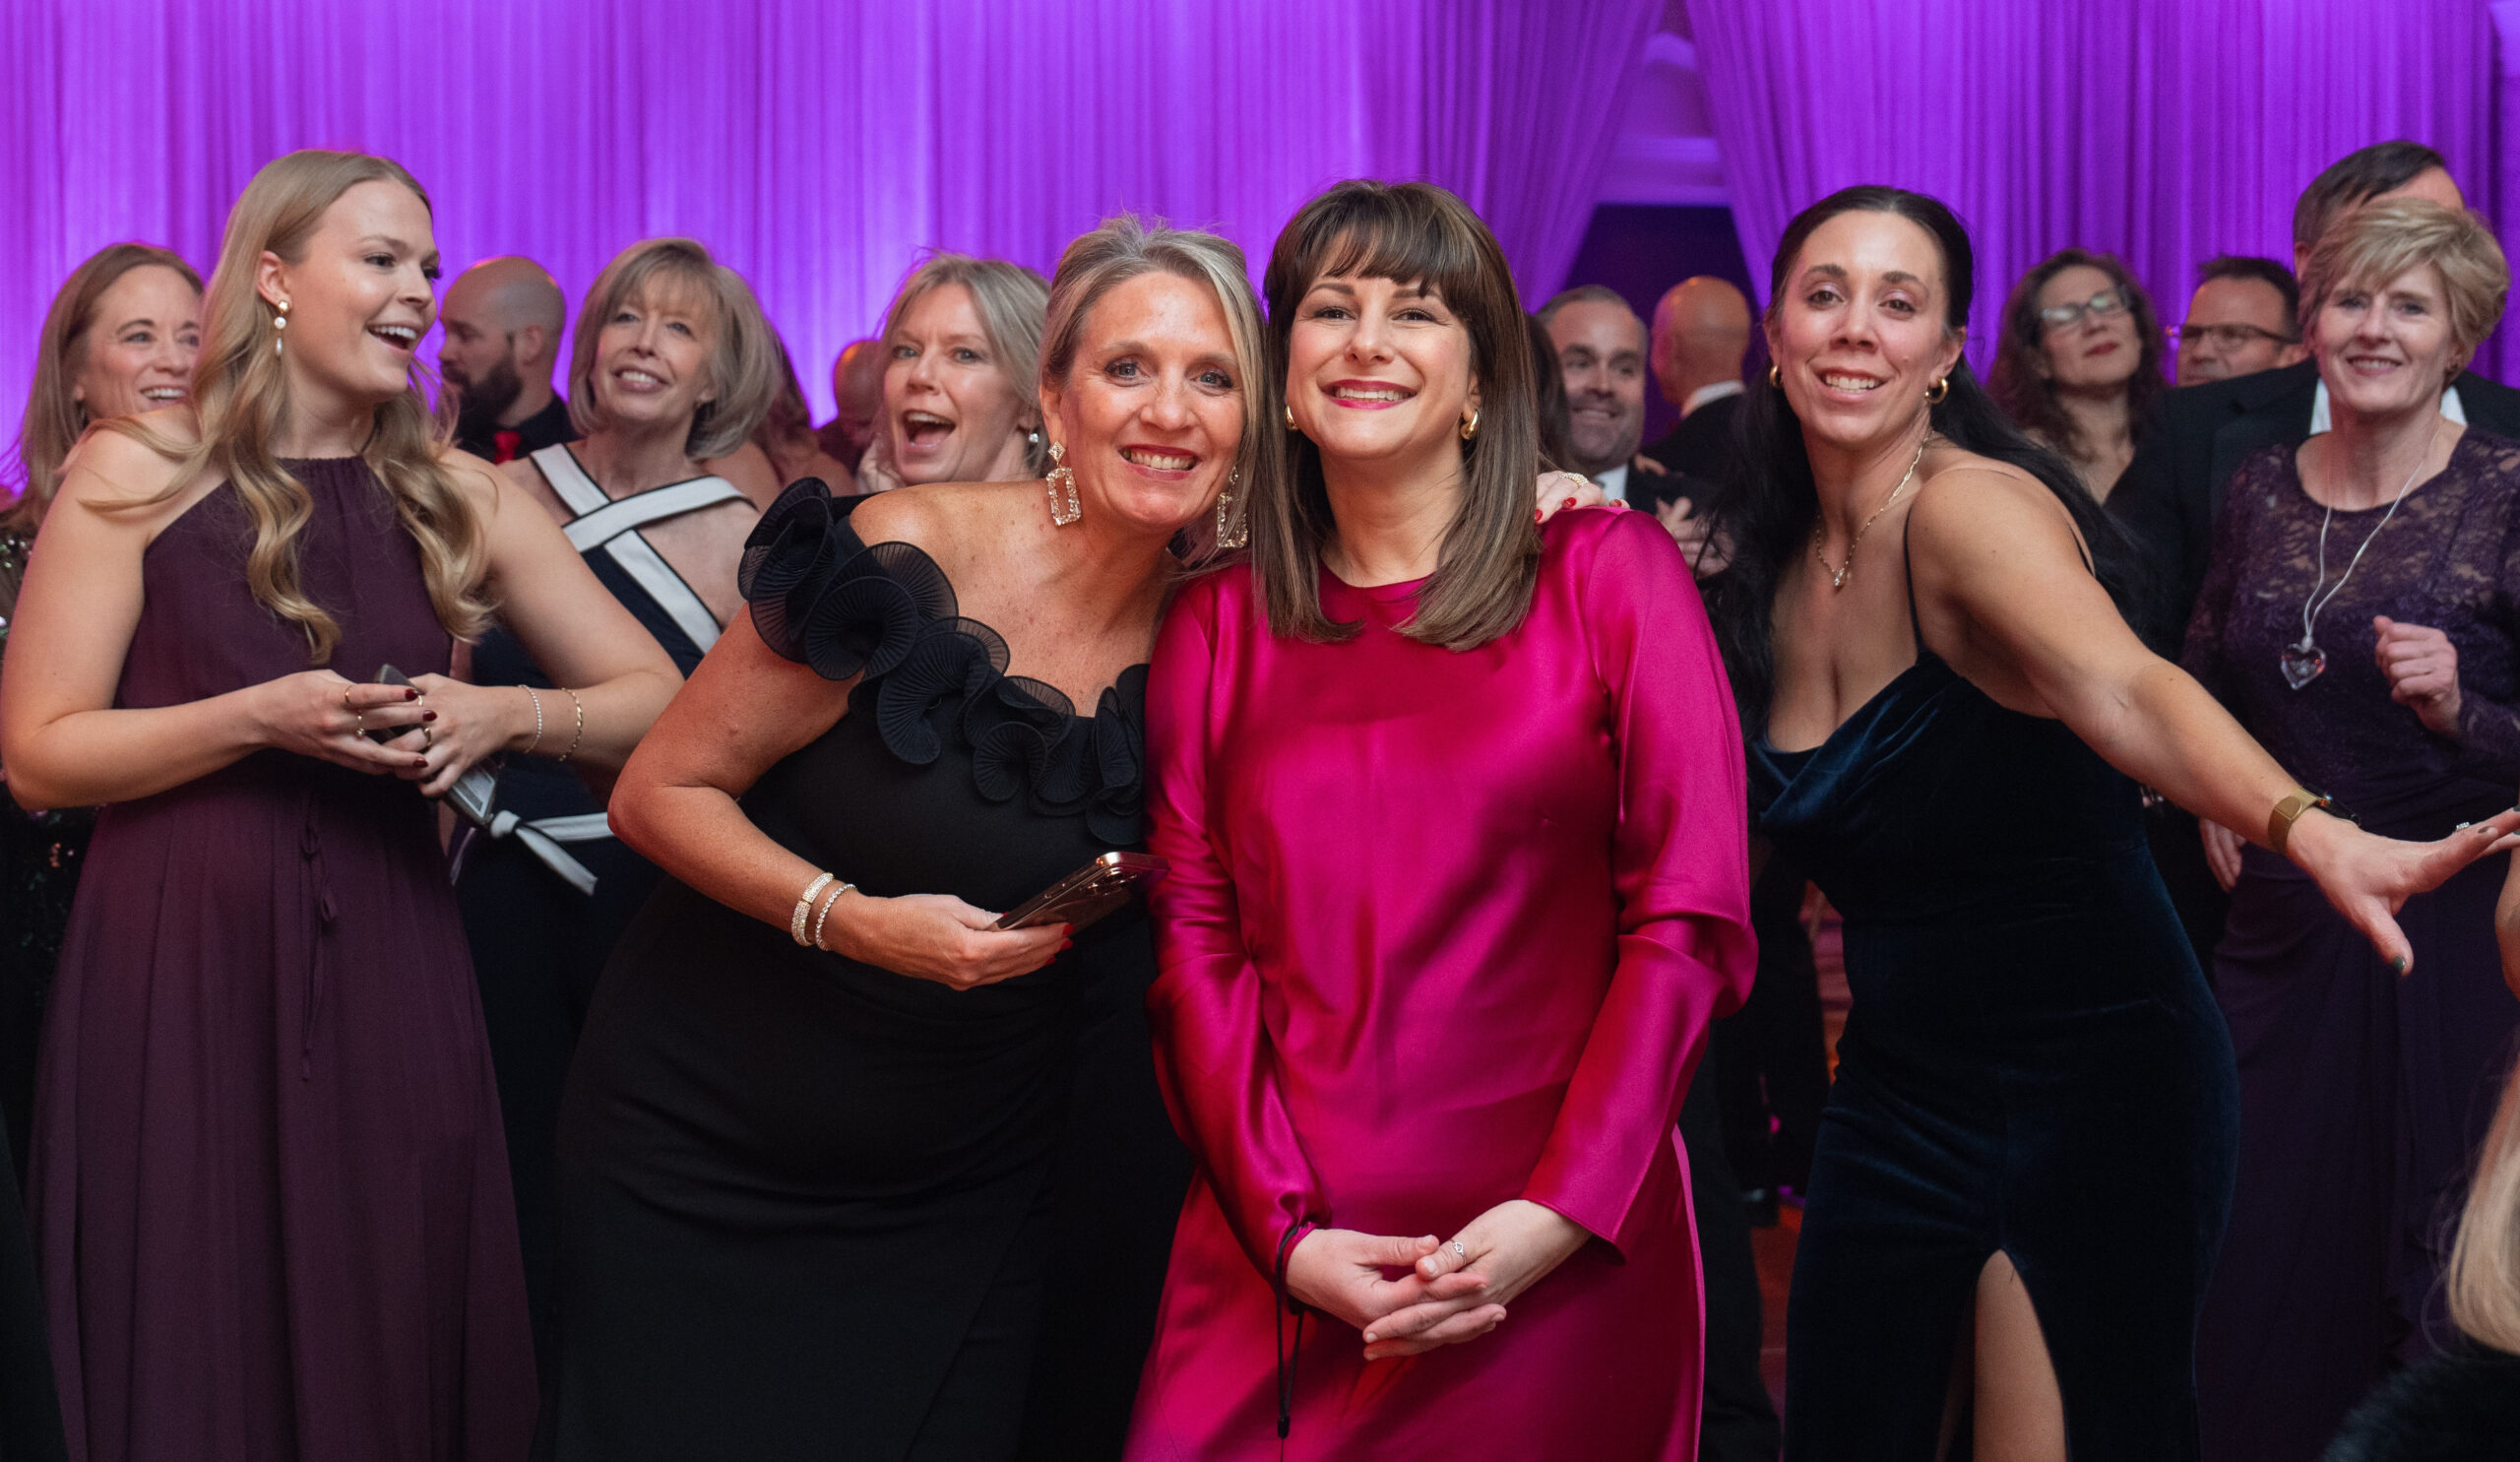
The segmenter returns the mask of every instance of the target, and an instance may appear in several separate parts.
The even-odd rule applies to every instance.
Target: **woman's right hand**
[[[2293,860],[2313,878],[2332,905],[2368,938],[2382,958],[2402,977],[2412,972],[2414,951],[2394,917],[2411,896],[2432,890],[2481,858],[2520,846],[2520,808],[2513,808],[2428,843],[2404,842],[2366,833],[2345,818],[2309,811],[2293,826],[2287,850]]]
[[[1503,1318],[1502,1307],[1480,1302],[1488,1282],[1478,1276],[1451,1272],[1431,1281],[1419,1278],[1415,1266],[1440,1247],[1435,1236],[1408,1238],[1324,1228],[1313,1230],[1299,1240],[1288,1258],[1287,1289],[1292,1299],[1347,1323],[1367,1336],[1368,1359],[1374,1359],[1374,1326],[1386,1316],[1415,1305],[1445,1304],[1453,1309],[1420,1337],[1422,1350],[1481,1334]],[[1383,1278],[1386,1269],[1406,1269],[1412,1272],[1397,1281]]]
[[[327,668],[289,674],[256,685],[248,691],[250,713],[266,745],[374,775],[411,771],[426,765],[425,758],[412,751],[392,749],[364,735],[365,731],[389,727],[410,728],[434,717],[416,703],[417,691],[410,686],[352,681]]]
[[[822,947],[850,959],[911,978],[932,981],[955,989],[972,989],[1043,969],[1067,946],[1074,928],[1064,923],[1009,931],[992,927],[999,917],[949,895],[871,896],[853,891],[842,894],[823,920]]]
[[[2228,894],[2234,889],[2240,872],[2242,840],[2231,830],[2209,819],[2199,818],[2199,826],[2204,856],[2209,868],[2223,891]]]

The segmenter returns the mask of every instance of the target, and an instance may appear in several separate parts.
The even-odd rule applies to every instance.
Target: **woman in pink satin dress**
[[[1200,1165],[1179,1227],[1130,1440],[1133,1459],[1423,1456],[1682,1460],[1696,1455],[1701,1331],[1697,1262],[1673,1122],[1709,1020],[1738,1005],[1750,979],[1741,738],[1696,588],[1671,540],[1650,515],[1579,509],[1536,527],[1529,515],[1537,453],[1528,340],[1502,252],[1466,205],[1432,185],[1349,182],[1309,203],[1280,237],[1265,281],[1295,448],[1290,480],[1254,483],[1252,561],[1191,584],[1166,615],[1150,675],[1151,844],[1172,866],[1154,899],[1162,976],[1148,998],[1166,1102]]]

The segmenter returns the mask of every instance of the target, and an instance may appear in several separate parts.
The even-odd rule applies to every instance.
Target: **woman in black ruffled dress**
[[[741,571],[750,613],[730,625],[621,779],[610,808],[620,835],[673,876],[627,932],[591,1010],[560,1121],[561,1335],[550,1426],[562,1459],[983,1458],[1118,1454],[1188,1165],[1162,1117],[1141,1003],[1153,961],[1143,918],[1130,914],[1079,930],[992,930],[994,918],[1103,852],[1139,844],[1144,663],[1180,561],[1203,562],[1239,534],[1235,482],[1275,469],[1277,408],[1242,258],[1228,243],[1120,221],[1071,245],[1054,286],[1040,374],[1046,433],[1063,464],[1047,482],[940,484],[835,502],[812,480],[791,487],[755,530]]]

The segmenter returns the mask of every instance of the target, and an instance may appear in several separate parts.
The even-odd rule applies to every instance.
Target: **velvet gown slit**
[[[1910,600],[1918,658],[1813,749],[1787,752],[1754,738],[1749,770],[1761,830],[1806,868],[1843,917],[1852,1007],[1818,1139],[1789,1303],[1786,1456],[1810,1462],[1926,1462],[1933,1457],[1958,1351],[1985,1260],[2001,1250],[2021,1276],[2047,1343],[2076,1462],[2156,1462],[2198,1455],[2193,1332],[2232,1191],[2237,1099],[2230,1042],[2149,855],[2135,789],[2060,723],[2003,709],[1923,646]]]

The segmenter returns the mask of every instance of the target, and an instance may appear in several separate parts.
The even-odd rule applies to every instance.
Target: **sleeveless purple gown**
[[[177,789],[104,809],[67,932],[39,1075],[31,1191],[53,1349],[74,1460],[387,1462],[523,1458],[532,1438],[536,1386],[496,1098],[473,980],[430,804],[408,783],[267,750]],[[201,699],[309,667],[305,638],[253,600],[243,568],[253,530],[235,494],[221,486],[182,515],[146,550],[144,606],[122,672],[116,705],[149,708]],[[300,545],[302,585],[342,625],[331,667],[358,680],[390,663],[412,674],[448,669],[452,642],[431,611],[413,542],[363,462],[291,462],[314,503]]]

